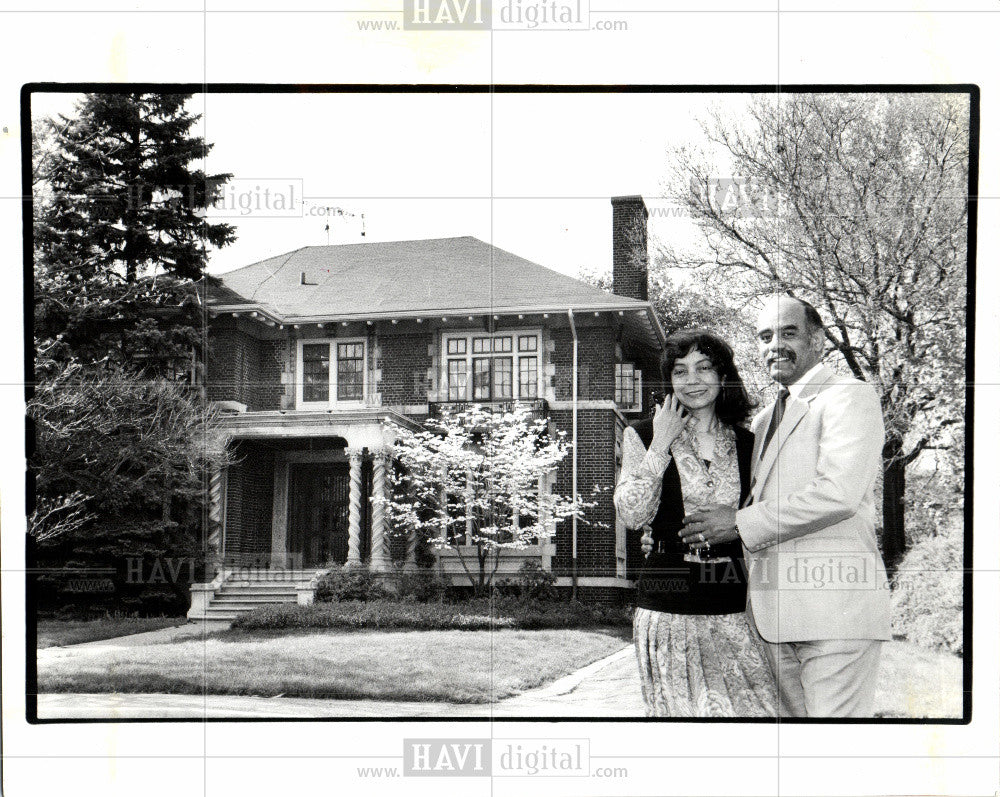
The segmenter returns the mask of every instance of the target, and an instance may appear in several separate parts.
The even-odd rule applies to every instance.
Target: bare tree
[[[685,207],[704,234],[698,251],[661,247],[661,262],[708,271],[719,290],[741,303],[777,291],[810,300],[824,316],[829,359],[859,378],[873,383],[881,395],[887,433],[884,450],[883,547],[888,566],[895,565],[905,549],[904,496],[907,467],[928,448],[960,446],[965,394],[966,252],[968,225],[969,97],[955,94],[871,95],[787,94],[753,98],[738,121],[716,110],[703,125],[708,144],[702,149],[678,148],[671,153],[670,191]]]

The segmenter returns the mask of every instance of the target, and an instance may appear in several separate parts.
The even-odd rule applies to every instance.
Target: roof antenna
[[[361,219],[361,230],[360,237],[365,237],[365,217],[363,212],[361,215],[360,213]]]

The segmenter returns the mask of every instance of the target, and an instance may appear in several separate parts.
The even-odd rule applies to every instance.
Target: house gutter
[[[578,496],[578,394],[578,339],[573,310],[568,308],[567,313],[573,339],[572,390],[572,438],[573,444],[572,467],[572,496],[574,512],[572,519],[572,543],[571,576],[572,582],[571,599],[576,600],[578,583],[577,550],[577,533],[578,521],[576,513]]]

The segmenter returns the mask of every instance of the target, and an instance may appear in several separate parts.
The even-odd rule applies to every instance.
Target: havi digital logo
[[[491,28],[491,0],[404,0],[404,13],[403,28],[409,30],[482,30]]]
[[[404,776],[487,776],[491,775],[492,761],[491,738],[462,739],[422,738],[420,739],[404,739]]]

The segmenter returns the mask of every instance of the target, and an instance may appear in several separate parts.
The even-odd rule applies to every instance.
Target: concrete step
[[[260,608],[268,606],[289,605],[294,605],[293,601],[275,601],[263,603],[239,602],[234,601],[220,604],[214,603],[208,607],[207,612],[240,613],[245,613]]]
[[[297,602],[297,594],[295,593],[272,595],[255,595],[231,594],[217,595],[212,599],[210,606],[230,605],[235,603],[244,604],[265,605],[275,603]]]
[[[305,570],[288,570],[233,572],[229,577],[235,580],[266,581],[308,580],[326,571],[322,569],[307,569]]]
[[[227,584],[216,591],[216,594],[238,593],[243,594],[258,594],[262,595],[273,594],[291,594],[296,592],[298,587],[294,584],[270,585],[255,584],[247,585],[241,585]]]

